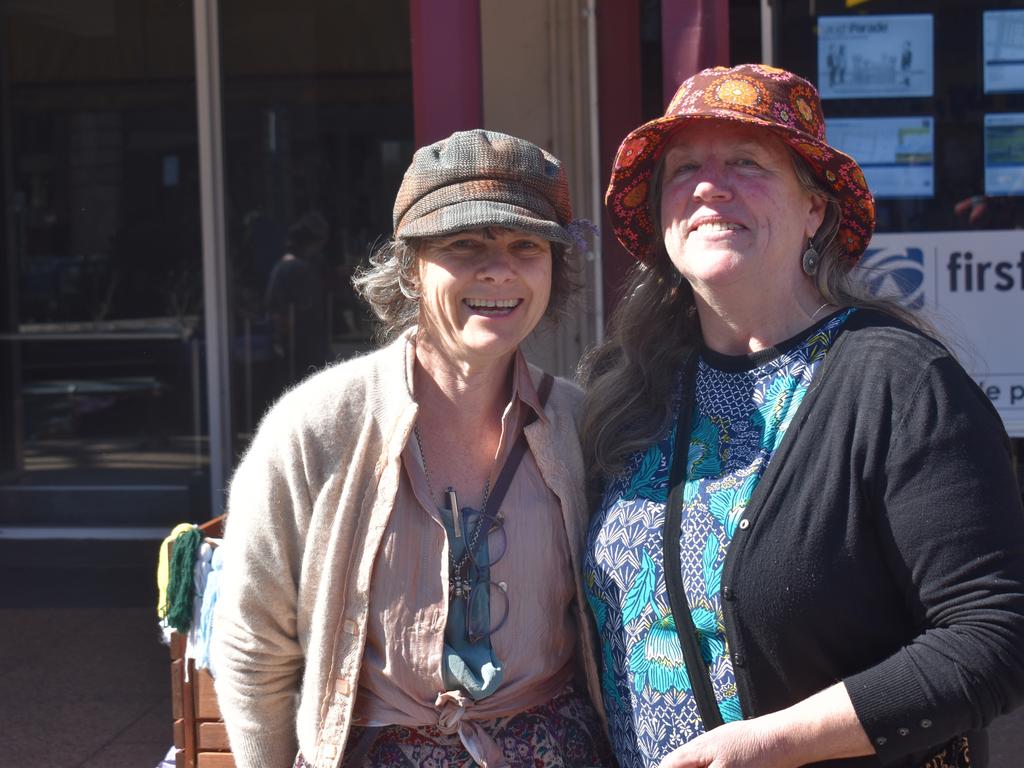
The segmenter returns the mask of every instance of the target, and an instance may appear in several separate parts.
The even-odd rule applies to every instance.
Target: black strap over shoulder
[[[680,546],[683,491],[686,483],[698,354],[693,350],[684,363],[683,390],[677,420],[672,462],[670,470],[670,488],[663,531],[663,560],[668,597],[691,686],[706,732],[724,723],[715,696],[710,674],[701,654],[697,631],[693,621],[683,585]]]
[[[518,467],[527,449],[527,443],[525,433],[521,431],[509,454],[488,498],[488,509],[498,510]],[[545,372],[537,390],[538,397],[541,408],[545,407],[554,383],[554,377],[550,374]],[[536,415],[527,423],[532,423]]]

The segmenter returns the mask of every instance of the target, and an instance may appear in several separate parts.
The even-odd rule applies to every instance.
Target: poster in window
[[[870,189],[876,198],[928,198],[934,196],[934,119],[929,116],[919,117],[887,117],[826,119],[826,132],[829,143],[854,158],[862,168]]]
[[[985,114],[984,126],[985,194],[991,196],[1024,195],[1024,113]]]
[[[902,15],[824,16],[818,18],[818,86],[823,99],[854,98],[889,98],[928,97],[933,95],[934,66],[933,61],[933,18],[931,14],[906,14]]]
[[[1004,11],[987,11],[983,13],[984,93],[1016,92],[1024,91],[1024,10],[1008,10]]]

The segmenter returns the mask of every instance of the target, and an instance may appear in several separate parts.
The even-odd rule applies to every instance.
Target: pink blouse
[[[562,690],[571,679],[578,631],[570,607],[575,590],[566,534],[558,499],[547,487],[529,450],[525,453],[500,507],[508,542],[505,554],[491,568],[490,580],[505,585],[509,601],[508,621],[489,638],[503,669],[502,683],[493,694],[477,702],[460,690],[445,690],[442,671],[445,623],[448,615],[448,543],[440,514],[432,502],[416,440],[412,437],[403,452],[403,471],[394,508],[387,526],[371,581],[369,621],[353,723],[359,725],[438,725],[447,733],[457,732],[470,754],[489,765],[501,764],[500,750],[487,733],[486,722],[543,704]],[[518,352],[514,362],[512,397],[503,415],[498,457],[505,459],[532,411],[545,419],[524,357]]]

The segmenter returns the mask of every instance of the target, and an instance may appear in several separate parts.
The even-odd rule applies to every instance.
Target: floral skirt
[[[927,759],[922,768],[969,768],[972,764],[970,756],[970,750],[967,737],[961,736],[952,740],[939,752]]]
[[[502,749],[508,764],[517,768],[604,768],[615,765],[610,748],[603,734],[598,715],[586,697],[570,690],[541,705],[514,715],[480,723]],[[413,727],[395,725],[376,728],[353,726],[350,730],[343,768],[473,768],[476,764],[456,734],[445,734],[435,726]],[[298,755],[293,768],[313,768]]]

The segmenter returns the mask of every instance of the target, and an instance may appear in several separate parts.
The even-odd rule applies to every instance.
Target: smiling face
[[[498,361],[510,357],[545,314],[551,291],[552,259],[551,244],[542,237],[517,230],[489,227],[427,240],[418,251],[418,270],[420,286],[419,327],[433,347],[457,364],[477,364]]]
[[[797,281],[806,282],[799,261],[808,241],[821,224],[826,203],[802,188],[796,177],[789,151],[781,140],[762,128],[701,120],[683,130],[665,150],[661,190],[660,213],[665,246],[675,268],[691,283],[698,294],[707,297],[724,290],[749,294],[750,299],[770,291],[782,296]]]

